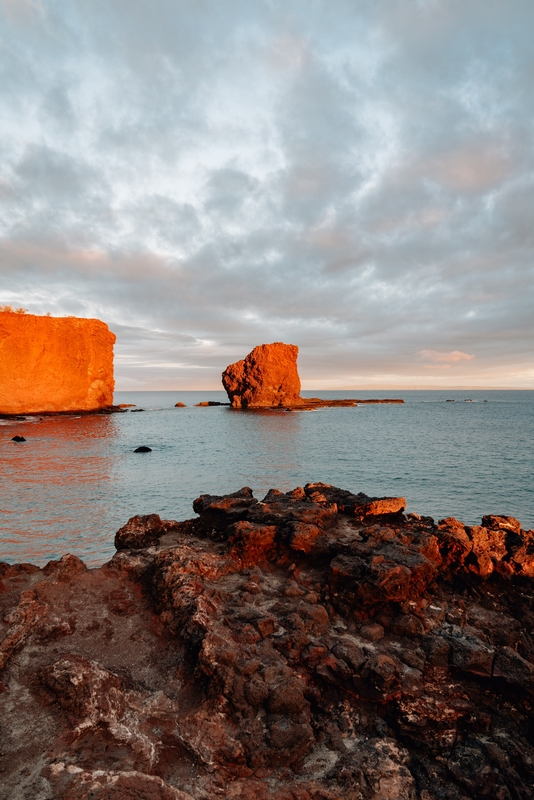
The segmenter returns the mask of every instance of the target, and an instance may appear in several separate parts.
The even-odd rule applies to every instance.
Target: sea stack
[[[222,381],[233,408],[292,406],[303,404],[300,395],[301,385],[297,367],[298,347],[295,345],[277,342],[256,346],[244,359],[229,365],[222,375]]]
[[[97,411],[112,405],[114,388],[113,363],[113,348],[116,338],[105,323],[96,319],[83,319],[72,317],[57,318],[5,311],[0,313],[0,414],[53,413],[75,411]]]

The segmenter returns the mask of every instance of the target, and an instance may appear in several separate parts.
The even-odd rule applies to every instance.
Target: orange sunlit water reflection
[[[260,500],[271,487],[287,491],[307,482],[322,481],[375,496],[402,495],[408,499],[408,510],[439,518],[455,516],[468,524],[479,524],[482,514],[495,513],[516,516],[527,528],[534,525],[530,483],[534,465],[531,443],[534,432],[534,392],[418,392],[406,393],[404,405],[325,409],[312,412],[234,411],[227,407],[194,407],[199,400],[225,400],[224,393],[186,392],[122,393],[116,402],[133,402],[146,413],[128,413],[106,416],[60,417],[21,422],[0,420],[0,560],[33,562],[41,565],[70,551],[90,564],[100,564],[114,554],[114,533],[134,514],[158,513],[164,520],[192,518],[192,501],[202,493],[225,494],[247,485]],[[134,452],[139,445],[148,445],[152,451],[141,455]],[[28,441],[17,445],[10,440],[17,433]],[[177,409],[173,405],[180,400],[188,407]],[[338,392],[324,393],[336,400]]]
[[[91,415],[79,417],[45,417],[39,420],[17,425],[17,433],[28,438],[26,443],[2,442],[2,494],[0,502],[0,530],[2,534],[2,554],[8,552],[11,558],[20,556],[26,561],[41,563],[51,557],[50,539],[57,541],[55,556],[60,557],[68,546],[78,539],[78,550],[91,560],[92,551],[99,548],[99,537],[109,539],[109,533],[107,529],[109,484],[112,480],[113,454],[108,445],[117,432],[114,416]],[[1,432],[8,433],[5,425]]]

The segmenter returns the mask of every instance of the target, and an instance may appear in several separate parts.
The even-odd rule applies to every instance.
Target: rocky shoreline
[[[224,497],[202,495],[193,503],[197,518],[181,522],[160,520],[157,515],[133,518],[115,535],[116,555],[100,569],[88,569],[78,558],[68,555],[43,567],[0,564],[0,708],[2,731],[0,766],[1,800],[207,800],[218,797],[239,800],[443,800],[533,800],[534,791],[534,531],[523,531],[515,518],[487,515],[479,527],[404,513],[404,498],[371,498],[323,484],[309,484],[285,494],[273,489],[260,503],[248,488]]]
[[[0,420],[25,421],[32,421],[39,417],[63,417],[82,416],[107,415],[115,413],[126,413],[130,404],[126,406],[120,404],[118,405],[109,405],[101,408],[89,410],[81,409],[77,409],[61,411],[39,411],[14,414],[0,413]]]

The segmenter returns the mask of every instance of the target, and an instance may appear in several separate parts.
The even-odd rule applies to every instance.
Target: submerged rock
[[[260,502],[248,486],[230,495],[202,495],[193,502],[197,518],[180,523],[150,515],[133,517],[116,533],[116,556],[100,569],[89,570],[72,555],[44,567],[0,564],[1,644],[2,779],[7,799],[80,800],[137,797],[143,800],[209,800],[218,796],[246,800],[468,800],[534,797],[534,749],[530,733],[534,725],[534,595],[531,570],[533,532],[525,532],[515,518],[487,515],[480,526],[466,527],[453,517],[439,522],[404,512],[404,498],[371,498],[319,482],[286,493],[273,489]]]

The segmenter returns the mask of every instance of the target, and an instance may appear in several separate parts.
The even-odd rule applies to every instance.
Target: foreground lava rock
[[[193,503],[198,518],[179,523],[152,515],[132,518],[116,535],[117,555],[100,569],[88,570],[80,560],[70,555],[41,569],[28,565],[1,565],[2,642],[0,646],[3,798],[94,800],[208,800],[219,797],[240,800],[410,800],[534,799],[534,534],[511,517],[485,516],[481,526],[467,527],[452,517],[438,522],[404,512],[404,498],[373,498],[317,483],[285,493],[273,489],[259,502],[248,487],[227,496],[202,495]]]
[[[104,322],[94,319],[81,319],[72,317],[58,318],[8,312],[0,312],[0,414],[26,414],[44,412],[94,411],[112,407],[114,386],[113,367],[113,346],[116,338]]]

